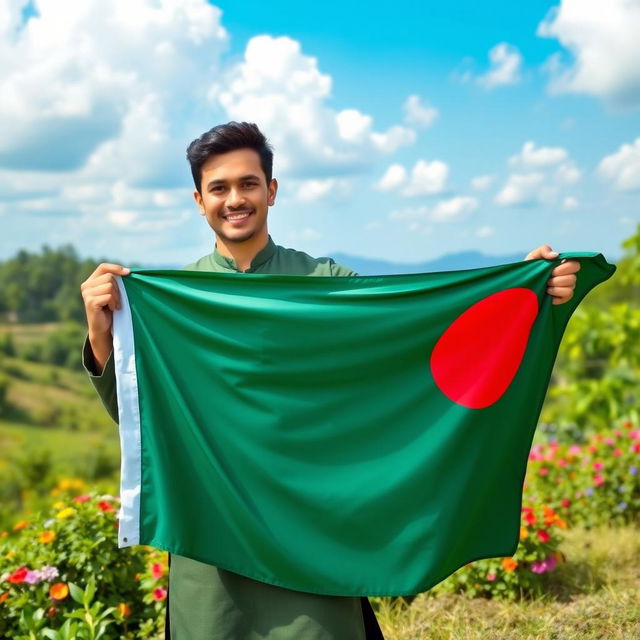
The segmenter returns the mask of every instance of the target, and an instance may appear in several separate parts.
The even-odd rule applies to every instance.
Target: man
[[[213,128],[192,142],[187,152],[195,185],[194,200],[215,234],[215,250],[185,268],[199,271],[261,273],[320,276],[348,276],[357,274],[327,258],[315,259],[304,253],[275,245],[268,234],[267,211],[275,202],[278,185],[272,174],[273,153],[265,137],[254,124],[233,122]],[[367,599],[301,593],[263,583],[177,555],[171,555],[169,616],[171,637],[175,640],[231,640],[250,639],[289,640],[357,640],[382,637]],[[117,404],[112,353],[113,343],[111,333],[113,311],[121,307],[114,275],[127,275],[130,271],[121,265],[102,264],[81,286],[88,323],[88,339],[85,343],[84,362],[94,384],[111,415],[117,420]],[[555,267],[547,288],[557,305],[572,297],[579,263],[571,261]],[[546,244],[532,251],[525,259],[558,257]]]

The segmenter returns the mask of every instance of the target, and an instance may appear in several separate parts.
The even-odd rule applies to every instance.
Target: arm
[[[81,290],[88,324],[88,335],[83,348],[83,365],[110,416],[117,422],[118,412],[115,376],[113,358],[113,341],[111,331],[113,316],[113,311],[120,308],[120,298],[114,275],[126,275],[131,272],[128,268],[118,265],[102,263],[81,286]]]

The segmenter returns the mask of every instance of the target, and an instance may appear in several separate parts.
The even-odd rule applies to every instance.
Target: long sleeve
[[[118,409],[115,372],[113,351],[111,352],[102,372],[100,375],[96,374],[96,366],[91,346],[87,336],[83,345],[82,358],[83,367],[89,376],[91,382],[98,394],[105,408],[113,420],[118,424]]]

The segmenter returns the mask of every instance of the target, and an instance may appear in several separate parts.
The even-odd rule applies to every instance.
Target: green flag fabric
[[[482,558],[513,555],[518,545],[522,489],[528,453],[564,328],[577,304],[594,286],[610,277],[616,268],[597,253],[564,253],[554,262],[540,259],[471,270],[420,274],[331,278],[138,269],[119,281],[123,308],[114,315],[114,349],[122,452],[120,546],[147,544],[262,581],[294,590],[333,595],[408,595],[427,590],[466,563]],[[564,257],[580,261],[575,296],[567,303],[554,306],[545,286],[552,270]]]

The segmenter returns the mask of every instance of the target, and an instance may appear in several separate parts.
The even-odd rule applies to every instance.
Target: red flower
[[[548,468],[546,467],[541,467],[539,470],[539,475],[544,476],[546,476],[548,473]]]
[[[153,590],[152,594],[155,601],[162,601],[166,599],[167,593],[166,589],[162,588],[157,588]]]
[[[544,543],[549,542],[550,538],[550,537],[547,531],[543,530],[537,530],[537,535],[540,540],[540,541]]]
[[[101,511],[105,512],[109,512],[114,510],[113,506],[109,503],[105,501],[100,501],[97,506]]]
[[[618,457],[622,455],[622,450],[618,448],[617,448],[611,453],[616,457]]]
[[[531,525],[535,524],[537,519],[535,515],[532,511],[526,511],[524,517],[524,519],[527,524]]]
[[[640,453],[640,441],[639,441],[635,443],[633,447],[633,452],[636,453]]]
[[[566,508],[570,506],[571,502],[569,499],[562,499],[561,502],[561,506]]]
[[[9,582],[15,584],[19,584],[23,583],[28,572],[29,571],[27,567],[21,567],[8,577]]]

